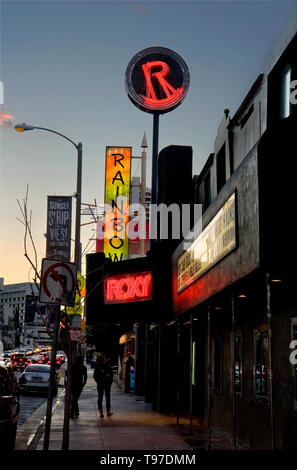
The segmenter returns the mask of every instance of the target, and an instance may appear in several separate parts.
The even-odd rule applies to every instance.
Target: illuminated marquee
[[[170,111],[176,107],[182,102],[186,95],[189,87],[190,77],[188,67],[182,58],[175,52],[169,49],[162,47],[151,47],[141,51],[132,58],[129,63],[126,72],[125,81],[127,94],[131,100],[136,106],[145,111],[151,113],[164,113]]]
[[[215,216],[195,240],[184,254],[180,256],[177,262],[177,293],[179,293],[191,284],[229,253],[236,248],[236,220],[235,193],[233,193]]]
[[[129,216],[128,212],[130,188],[131,160],[132,147],[106,147],[106,168],[105,191],[105,204],[109,204],[109,209],[105,211],[104,244],[104,253],[114,261],[122,260],[128,258],[128,245],[127,226],[129,222]]]
[[[104,284],[104,304],[112,304],[152,300],[152,276],[151,272],[140,272],[138,273],[131,273],[111,276],[105,279]]]

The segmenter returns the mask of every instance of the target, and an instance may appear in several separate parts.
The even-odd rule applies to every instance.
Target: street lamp
[[[22,132],[35,129],[47,131],[58,135],[62,137],[70,142],[74,145],[77,150],[77,178],[76,201],[76,214],[75,237],[75,263],[77,267],[77,270],[81,272],[81,261],[80,238],[80,233],[81,211],[81,190],[82,168],[82,143],[80,142],[77,144],[70,139],[64,135],[56,131],[47,128],[34,126],[23,123],[15,125],[15,131]]]
[[[82,143],[77,144],[64,135],[56,131],[46,128],[29,125],[24,123],[15,125],[15,131],[22,132],[37,129],[47,131],[59,135],[73,144],[77,150],[78,159],[77,160],[77,170],[76,213],[75,242],[75,263],[78,271],[81,271],[81,261],[80,238],[80,228],[81,206],[81,189],[82,167]],[[53,396],[55,377],[55,361],[58,342],[58,337],[60,318],[60,307],[58,307],[56,313],[54,327],[52,354],[52,361],[50,371],[50,378],[47,408],[46,417],[44,439],[43,450],[48,450],[49,446],[50,431],[52,411]],[[68,360],[71,360],[70,356]]]

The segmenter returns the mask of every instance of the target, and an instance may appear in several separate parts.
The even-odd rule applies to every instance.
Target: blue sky
[[[83,142],[83,203],[103,202],[105,154],[105,146],[112,145],[132,146],[134,155],[138,155],[144,130],[148,140],[147,185],[150,186],[151,162],[152,116],[133,106],[125,93],[124,78],[126,67],[132,56],[143,48],[155,45],[171,48],[180,54],[188,64],[191,80],[188,95],[180,107],[160,118],[160,149],[170,144],[191,145],[193,149],[195,173],[199,173],[213,147],[214,138],[225,108],[229,108],[233,115],[255,79],[263,71],[264,58],[273,40],[282,27],[296,2],[291,0],[255,1],[222,1],[152,1],[148,2],[84,1],[18,1],[1,2],[1,66],[0,79],[4,84],[4,104],[1,109],[13,115],[13,123],[24,122],[60,131],[76,142]],[[33,216],[33,232],[40,260],[44,256],[46,223],[46,196],[50,194],[70,195],[76,191],[76,149],[61,138],[45,132],[35,131],[19,134],[10,127],[3,127],[1,131],[1,231],[0,275],[7,283],[27,281],[28,277],[28,265],[23,255],[23,227],[16,219],[19,215],[16,199],[22,200],[29,182],[29,203]],[[81,228],[84,246],[92,235],[92,225]],[[81,222],[89,222],[89,218],[85,216]]]

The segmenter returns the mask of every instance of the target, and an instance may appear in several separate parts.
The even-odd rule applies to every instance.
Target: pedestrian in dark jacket
[[[85,385],[87,381],[87,370],[83,363],[83,358],[79,355],[75,360],[74,364],[72,365],[71,372],[71,418],[73,419],[78,417],[79,413],[78,400]]]
[[[107,357],[105,353],[102,353],[97,359],[94,372],[94,379],[97,383],[98,399],[98,407],[100,414],[101,419],[104,417],[103,410],[103,396],[105,392],[105,395],[107,412],[107,416],[111,416],[113,414],[111,411],[111,402],[110,398],[112,381],[113,381],[113,371],[111,367],[111,361]]]

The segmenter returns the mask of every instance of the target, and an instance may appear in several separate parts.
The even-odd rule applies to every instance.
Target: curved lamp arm
[[[56,134],[62,137],[72,143],[76,148],[78,151],[78,148],[79,144],[77,144],[70,139],[64,135],[58,132],[48,128],[34,126],[23,123],[24,124],[17,124],[15,127],[15,129],[19,132],[27,131],[28,130],[32,130],[36,129],[43,130]]]

